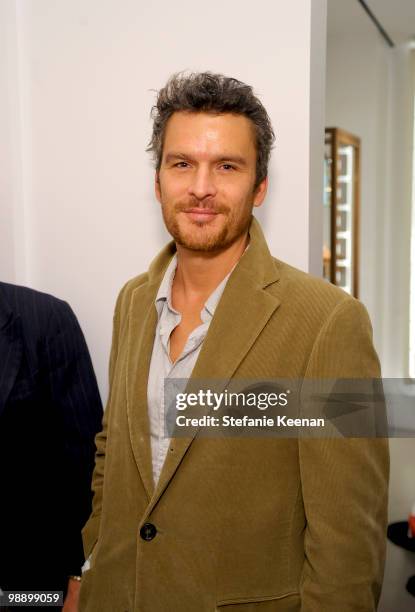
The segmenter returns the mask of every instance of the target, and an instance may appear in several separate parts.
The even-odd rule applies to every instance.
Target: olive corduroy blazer
[[[116,305],[110,366],[110,392],[102,432],[97,436],[93,512],[83,531],[85,554],[91,555],[91,569],[83,574],[79,612],[303,612],[368,612],[377,609],[384,567],[389,458],[387,439],[204,438],[197,435],[172,440],[157,487],[153,482],[147,406],[147,379],[157,319],[154,299],[175,247],[171,242],[152,263],[148,271],[125,284]],[[215,379],[330,378],[367,378],[380,376],[379,362],[373,346],[371,325],[364,305],[341,290],[271,257],[258,222],[253,218],[250,229],[250,244],[232,273],[216,310],[191,378]],[[155,527],[151,541],[140,538],[140,529],[146,522]]]

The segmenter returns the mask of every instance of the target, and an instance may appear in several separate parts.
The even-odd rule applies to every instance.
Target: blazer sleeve
[[[100,523],[102,504],[106,447],[108,418],[109,417],[115,366],[117,358],[120,321],[120,308],[123,292],[122,290],[117,300],[113,320],[113,324],[112,341],[109,364],[109,396],[102,422],[102,430],[96,435],[95,442],[96,449],[95,458],[95,465],[93,473],[92,482],[93,499],[92,504],[92,512],[82,531],[83,543],[85,558],[89,557],[98,539]]]
[[[102,406],[95,375],[86,342],[76,317],[69,305],[65,302],[58,300],[53,302],[46,343],[47,367],[51,392],[52,405],[58,412],[62,425],[62,436],[64,444],[64,470],[62,487],[65,493],[65,507],[61,509],[64,517],[63,553],[64,565],[67,575],[79,574],[83,561],[83,554],[81,530],[90,512],[92,495],[90,487],[95,449],[94,438],[101,426]]]
[[[388,439],[384,438],[333,438],[299,438],[299,454],[302,492],[306,521],[306,528],[304,537],[305,559],[301,585],[302,612],[371,612],[376,610],[380,595],[385,561],[389,465]],[[379,361],[372,343],[372,329],[366,308],[352,297],[338,304],[321,330],[311,353],[305,378],[326,378],[380,378]]]

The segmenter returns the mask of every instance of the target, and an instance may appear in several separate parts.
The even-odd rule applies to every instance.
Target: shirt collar
[[[172,258],[166,270],[155,299],[155,303],[159,318],[160,317],[164,303],[167,302],[168,306],[171,311],[176,312],[173,307],[171,301],[171,291],[174,278],[177,267],[177,253]],[[202,312],[202,314],[205,308],[206,310],[212,318],[224,290],[227,282],[238,262],[237,262],[227,275],[210,295],[206,301]],[[248,244],[245,250],[250,246]]]
[[[177,255],[175,254],[171,260],[166,270],[161,283],[155,299],[155,303],[158,314],[160,316],[163,306],[163,305],[166,300],[170,309],[174,310],[171,303],[171,293],[172,285],[176,270],[177,266]]]

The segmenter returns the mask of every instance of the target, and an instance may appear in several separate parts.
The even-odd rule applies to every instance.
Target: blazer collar
[[[250,228],[250,245],[237,264],[230,277],[217,307],[190,379],[213,379],[225,381],[232,377],[239,364],[248,352],[280,303],[280,299],[265,289],[279,280],[277,265],[271,256],[259,223],[252,217]],[[139,470],[150,501],[148,512],[152,509],[174,474],[194,437],[176,438],[173,445],[174,452],[168,453],[155,491],[153,482],[147,399],[147,382],[157,319],[157,313],[154,302],[157,291],[169,263],[176,250],[174,242],[170,242],[151,263],[148,274],[148,282],[134,290],[131,302],[129,317],[127,388],[127,407],[132,447]]]

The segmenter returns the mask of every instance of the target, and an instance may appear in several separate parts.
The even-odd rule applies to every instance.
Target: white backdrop
[[[0,270],[2,280],[25,284],[61,297],[72,305],[84,329],[104,399],[113,307],[119,287],[129,278],[145,270],[151,260],[167,239],[153,192],[153,172],[146,148],[151,128],[149,114],[155,94],[171,73],[183,69],[219,71],[252,84],[270,113],[277,137],[270,173],[271,187],[265,204],[259,214],[273,254],[302,269],[320,272],[321,251],[322,167],[323,151],[326,0],[259,0],[255,3],[213,0],[204,5],[188,0],[148,3],[126,0],[4,0],[0,1],[0,82],[0,127],[5,129],[0,144],[1,199]]]

